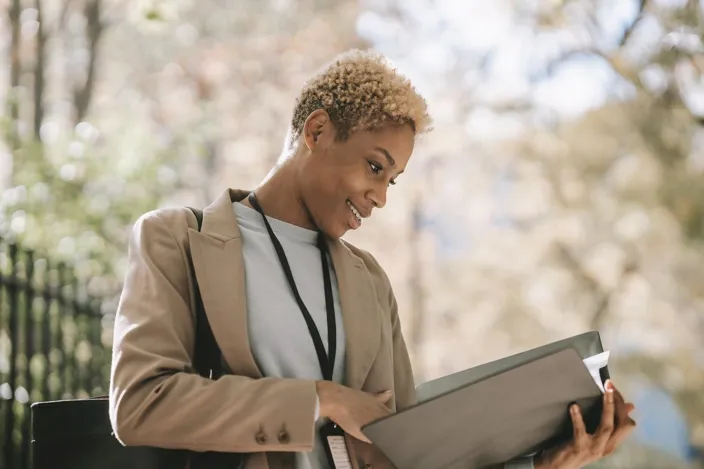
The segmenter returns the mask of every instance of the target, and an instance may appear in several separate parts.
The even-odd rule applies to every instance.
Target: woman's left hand
[[[604,402],[600,425],[593,435],[587,433],[583,419],[578,405],[574,404],[570,410],[573,427],[573,439],[567,444],[548,450],[535,460],[535,469],[579,469],[595,462],[612,453],[631,433],[635,427],[635,421],[628,416],[635,408],[633,404],[625,402],[620,392],[614,387],[612,382],[608,380],[605,385]]]

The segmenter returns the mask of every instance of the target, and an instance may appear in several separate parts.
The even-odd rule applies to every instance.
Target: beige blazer
[[[246,191],[228,190],[204,210],[202,230],[198,232],[196,219],[188,208],[161,209],[143,215],[134,226],[129,247],[129,266],[115,321],[110,391],[110,419],[117,437],[126,445],[142,445],[203,451],[251,452],[246,469],[293,468],[293,452],[311,451],[314,440],[315,383],[308,380],[269,378],[263,377],[252,355],[248,338],[242,240],[231,204],[247,195]],[[414,380],[391,286],[385,272],[370,254],[341,240],[329,240],[332,261],[337,275],[346,335],[346,386],[371,392],[394,391],[389,406],[395,411],[415,403]],[[213,381],[202,378],[193,372],[195,314],[189,256],[193,263],[206,312],[226,367],[232,374]],[[378,467],[384,466],[367,446],[348,439],[354,460]]]

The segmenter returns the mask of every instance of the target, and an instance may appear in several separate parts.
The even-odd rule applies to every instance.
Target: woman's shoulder
[[[173,238],[180,243],[186,242],[188,238],[188,228],[198,229],[195,215],[188,207],[166,207],[149,211],[141,215],[133,225],[132,236],[144,240],[148,240],[158,238],[162,235]]]

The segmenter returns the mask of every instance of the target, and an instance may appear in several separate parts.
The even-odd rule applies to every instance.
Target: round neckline
[[[308,244],[317,245],[318,232],[282,221],[267,215],[266,218],[276,235],[287,239],[306,243]],[[233,202],[234,210],[239,222],[245,222],[250,228],[263,233],[268,234],[262,215],[256,210],[244,204],[241,201]]]

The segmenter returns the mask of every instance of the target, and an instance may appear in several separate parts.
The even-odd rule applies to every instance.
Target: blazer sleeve
[[[394,394],[397,412],[417,403],[414,375],[411,362],[403,333],[398,311],[398,307],[395,296],[391,287],[389,285],[389,295],[392,329],[393,346]]]
[[[390,314],[392,341],[392,348],[394,395],[392,399],[396,411],[400,411],[417,403],[414,374],[398,311],[398,306],[394,292],[387,274],[372,254],[362,250],[356,251],[365,261],[376,282],[379,301],[387,304]]]
[[[195,338],[195,315],[192,310],[187,236],[189,221],[185,209],[169,209],[148,213],[138,220],[130,237],[128,269],[115,320],[109,399],[111,424],[118,439],[124,444],[201,451],[244,452],[283,451],[311,451],[314,442],[315,383],[309,380],[264,378],[254,379],[244,376],[226,375],[215,381],[203,378],[193,372],[192,363]]]

